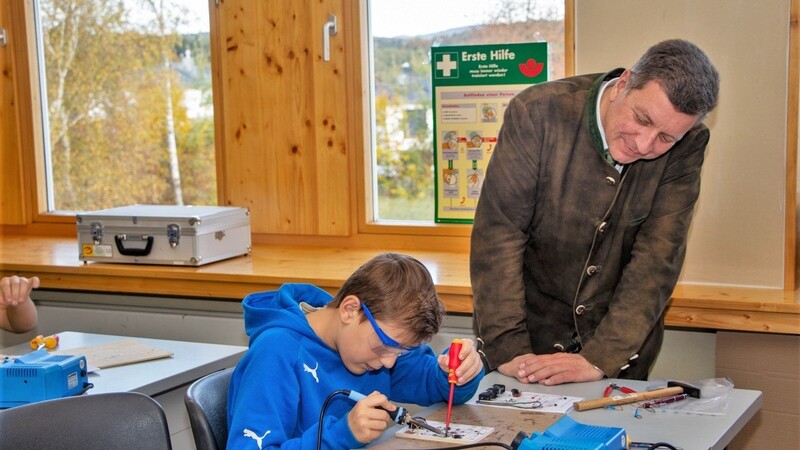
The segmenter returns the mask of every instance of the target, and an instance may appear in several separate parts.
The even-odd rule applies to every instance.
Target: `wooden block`
[[[563,416],[562,414],[527,411],[467,404],[452,407],[451,423],[481,426],[494,428],[493,432],[481,441],[484,442],[499,442],[510,443],[520,431],[529,435],[533,432],[542,432]],[[399,444],[396,437],[373,447],[380,449],[395,449],[399,448],[412,449],[444,448],[453,446],[453,442],[418,441],[404,438]],[[425,417],[428,421],[444,422],[446,414],[446,404],[439,409]]]
[[[77,355],[84,355],[89,365],[102,369],[140,362],[164,358],[172,356],[171,352],[163,350],[132,340],[122,341],[99,345],[68,349],[59,349],[50,353],[54,354]]]

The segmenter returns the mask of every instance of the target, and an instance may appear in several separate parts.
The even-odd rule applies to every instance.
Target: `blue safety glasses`
[[[387,335],[378,325],[365,303],[362,301],[360,303],[363,310],[373,329],[379,338],[381,342],[371,346],[371,347],[374,352],[379,355],[384,356],[390,355],[399,356],[417,348],[418,347],[408,347],[400,345],[399,343]]]

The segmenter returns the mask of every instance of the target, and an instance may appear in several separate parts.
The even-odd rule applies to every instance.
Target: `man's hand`
[[[600,380],[604,376],[603,372],[579,354],[565,353],[556,353],[541,355],[527,354],[516,357],[512,360],[499,366],[498,371],[503,374],[514,378],[523,383],[537,383],[545,385],[554,385],[571,382],[583,382]]]

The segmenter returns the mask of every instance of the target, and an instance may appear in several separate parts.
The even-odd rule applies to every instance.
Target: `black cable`
[[[513,450],[513,447],[507,444],[500,442],[477,442],[479,443],[468,444],[453,446],[448,446],[446,450],[453,450],[473,448],[482,447],[490,447],[495,446],[504,448],[508,450]],[[409,450],[441,450],[441,447],[437,448],[421,449],[406,449]],[[403,448],[399,450],[404,450]]]
[[[648,443],[642,442],[631,442],[631,446],[638,444],[641,447],[647,446],[647,450],[655,450],[662,447],[672,450],[677,450],[677,448],[670,444],[665,442]]]
[[[330,401],[335,395],[340,394],[344,395],[349,396],[351,391],[347,390],[338,390],[334,391],[326,397],[321,409],[318,423],[317,446],[317,450],[321,450],[322,436],[322,431],[324,414]]]

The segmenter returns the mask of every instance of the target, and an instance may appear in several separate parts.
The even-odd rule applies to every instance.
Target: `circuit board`
[[[563,414],[569,411],[574,403],[584,399],[577,397],[537,393],[531,392],[521,392],[517,391],[514,393],[507,391],[494,398],[485,400],[473,400],[475,404],[509,408],[533,410],[540,412],[560,413]]]
[[[405,438],[441,442],[462,443],[466,444],[478,442],[491,434],[495,429],[490,427],[467,425],[451,423],[448,437],[423,428],[412,428],[407,426],[396,432],[394,436]],[[444,422],[427,421],[430,426],[444,430],[445,426]]]

